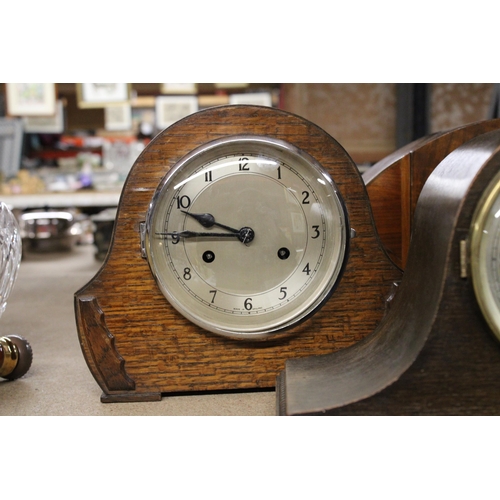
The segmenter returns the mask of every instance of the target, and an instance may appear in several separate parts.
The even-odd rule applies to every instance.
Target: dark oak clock
[[[169,393],[231,389],[272,388],[287,359],[334,352],[359,341],[374,329],[383,316],[394,282],[401,278],[401,271],[388,259],[377,239],[365,186],[355,164],[338,142],[317,126],[297,116],[272,108],[249,106],[224,106],[201,111],[181,120],[158,135],[135,162],[123,188],[109,252],[98,274],[75,295],[76,324],[83,355],[102,392],[102,402],[156,400]]]
[[[455,149],[469,140],[477,136],[500,128],[500,119],[492,119],[469,124],[421,138],[399,149],[374,165],[362,175],[366,185],[378,233],[383,245],[391,259],[399,268],[404,269],[406,265],[414,215],[419,195],[427,179],[437,165],[449,154]]]
[[[280,414],[289,415],[327,413],[339,415],[387,414],[392,415],[468,415],[499,414],[500,408],[500,131],[496,130],[476,137],[455,149],[430,174],[422,190],[417,204],[406,268],[399,289],[387,314],[372,334],[355,345],[337,353],[287,361],[285,370],[280,374],[278,396]]]

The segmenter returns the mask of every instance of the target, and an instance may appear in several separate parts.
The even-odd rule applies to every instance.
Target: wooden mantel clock
[[[287,361],[285,370],[280,374],[278,388],[279,414],[296,415],[326,413],[337,415],[499,415],[500,409],[500,130],[495,130],[475,137],[454,150],[430,174],[422,190],[417,204],[406,268],[398,291],[388,312],[373,333],[355,345],[335,353]]]
[[[374,329],[385,313],[386,301],[401,273],[386,256],[379,243],[373,223],[365,186],[352,159],[332,137],[309,121],[277,109],[251,106],[222,106],[192,114],[163,131],[148,145],[133,166],[122,191],[110,248],[103,266],[92,280],[75,294],[76,323],[82,351],[90,370],[103,391],[102,402],[158,400],[167,393],[233,389],[272,388],[287,359],[333,352],[361,340]]]
[[[468,124],[424,137],[404,146],[371,167],[363,175],[371,205],[378,234],[385,249],[393,262],[404,271],[406,264],[416,206],[422,189],[428,177],[440,162],[454,150],[466,142],[477,136],[500,128],[500,119],[491,119]]]

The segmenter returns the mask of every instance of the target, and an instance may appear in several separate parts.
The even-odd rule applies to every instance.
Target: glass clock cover
[[[327,300],[340,280],[348,254],[348,217],[338,190],[326,170],[311,157],[290,144],[266,137],[250,136],[235,136],[207,143],[186,156],[168,172],[155,193],[146,219],[145,252],[153,274],[162,292],[171,304],[188,319],[207,330],[229,337],[247,339],[265,339],[308,318]]]

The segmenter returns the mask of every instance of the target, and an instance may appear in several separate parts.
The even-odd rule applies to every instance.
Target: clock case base
[[[482,193],[500,168],[500,130],[476,137],[454,151],[431,174],[423,189],[417,206],[412,237],[405,274],[389,312],[373,333],[355,346],[330,355],[287,361],[285,370],[280,374],[277,385],[277,412],[281,415],[496,415],[500,413],[500,345],[483,318],[473,290],[469,264],[461,247],[461,242],[467,242],[473,214]]]
[[[385,314],[386,301],[402,274],[386,255],[377,237],[366,190],[356,165],[338,142],[319,127],[300,117],[272,108],[252,106],[222,106],[201,111],[187,117],[160,133],[144,150],[133,166],[123,188],[109,251],[101,268],[89,283],[75,293],[75,314],[79,341],[89,369],[103,391],[102,402],[149,400],[171,393],[263,388],[274,388],[277,374],[284,368],[287,359],[335,352],[361,340],[373,330]],[[342,279],[332,296],[318,312],[304,322],[271,341],[252,342],[230,339],[207,332],[187,320],[172,307],[161,293],[145,259],[141,256],[140,229],[155,191],[168,170],[189,152],[203,144],[223,137],[250,134],[271,137],[288,142],[305,151],[323,165],[337,185],[348,212],[350,225],[356,232],[356,237],[351,240],[348,259]]]

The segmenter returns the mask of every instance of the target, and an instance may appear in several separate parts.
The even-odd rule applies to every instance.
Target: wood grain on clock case
[[[418,198],[427,178],[438,164],[453,150],[474,137],[500,128],[500,119],[493,119],[469,124],[447,131],[434,134],[417,140],[397,150],[368,169],[363,175],[370,200],[378,234],[389,256],[398,267],[404,269],[406,264],[414,214]]]
[[[343,148],[321,128],[302,118],[273,108],[249,106],[224,106],[201,111],[189,116],[160,133],[145,149],[135,163],[125,183],[120,200],[111,244],[105,261],[96,276],[75,294],[76,323],[82,351],[91,372],[103,391],[102,402],[160,399],[164,393],[235,389],[272,388],[287,359],[334,352],[359,341],[372,332],[385,313],[387,299],[402,272],[389,260],[380,244],[375,230],[366,189],[356,166]],[[194,325],[173,309],[157,287],[146,260],[141,257],[140,224],[145,221],[148,208],[157,187],[168,170],[193,149],[214,139],[243,134],[267,136],[286,141],[306,151],[329,172],[345,202],[351,227],[357,232],[352,240],[346,269],[340,283],[330,299],[315,315],[274,341],[252,342],[224,338],[208,332]],[[102,310],[99,322],[85,317]],[[115,350],[113,355],[100,353],[103,348]],[[123,385],[117,389],[113,383],[121,379]],[[134,388],[125,386],[131,380]]]
[[[288,361],[279,379],[278,400],[278,413],[289,415],[325,413],[336,415],[476,415],[500,413],[500,345],[488,327],[480,311],[472,286],[469,261],[467,278],[461,277],[460,243],[468,238],[473,214],[482,193],[500,169],[500,131],[493,131],[473,139],[458,148],[443,160],[429,177],[422,191],[416,208],[413,233],[405,273],[390,310],[374,332],[356,345],[335,354]]]

